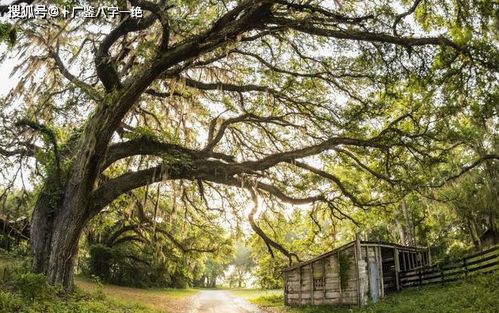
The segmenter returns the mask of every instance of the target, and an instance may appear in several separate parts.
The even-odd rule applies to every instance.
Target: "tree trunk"
[[[33,271],[37,273],[42,273],[46,274],[48,269],[53,226],[54,214],[55,214],[54,209],[50,207],[50,196],[43,189],[38,198],[33,212],[30,230],[30,237],[32,256],[33,260],[32,267]]]
[[[405,245],[410,246],[414,246],[415,242],[414,233],[414,227],[412,217],[410,215],[408,211],[407,205],[405,200],[402,200],[400,205],[402,212],[404,220],[405,236]]]
[[[471,238],[475,247],[475,249],[479,250],[481,246],[481,243],[480,238],[478,234],[478,228],[477,224],[474,219],[470,218],[468,218],[467,225],[469,229]]]
[[[49,283],[55,285],[62,285],[64,289],[69,291],[73,289],[73,282],[74,260],[77,254],[78,242],[84,227],[91,217],[88,209],[89,199],[82,191],[81,186],[67,187],[56,187],[57,185],[53,180],[48,179],[37,200],[33,213],[30,234],[32,255],[33,259],[32,268],[34,272],[45,274]]]
[[[399,235],[399,240],[400,244],[405,245],[406,242],[404,229],[397,216],[394,220],[395,220],[396,225]]]
[[[104,155],[108,138],[100,136],[98,141],[96,132],[103,132],[103,128],[106,123],[99,123],[106,120],[106,109],[98,109],[89,125],[81,136],[78,145],[73,149],[77,152],[75,156],[68,155],[64,156],[73,160],[73,166],[63,174],[60,169],[48,177],[35,207],[32,220],[31,238],[33,257],[33,271],[46,274],[49,283],[55,285],[61,285],[67,290],[73,290],[73,283],[74,259],[77,253],[79,239],[84,227],[96,211],[92,206],[90,197],[96,183],[99,163],[100,158]]]
[[[31,227],[33,263],[33,271],[45,274],[49,283],[55,285],[62,285],[65,290],[73,290],[73,282],[74,260],[77,254],[78,244],[79,239],[87,220],[82,212],[86,211],[81,208],[76,208],[71,210],[71,214],[61,212],[56,217],[46,211],[46,207],[41,203],[35,209]],[[38,203],[40,203],[43,197],[40,197]]]

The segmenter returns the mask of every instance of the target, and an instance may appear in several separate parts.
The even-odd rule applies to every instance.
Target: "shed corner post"
[[[359,308],[362,306],[362,299],[363,295],[361,290],[360,281],[360,260],[362,257],[361,247],[361,243],[360,238],[358,234],[356,234],[356,238],[354,248],[354,252],[356,267],[355,265],[356,270],[357,282],[357,304]]]

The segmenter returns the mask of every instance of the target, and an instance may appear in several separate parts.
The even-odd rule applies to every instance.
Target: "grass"
[[[100,288],[96,288],[93,292],[83,292],[79,290],[69,294],[64,292],[61,288],[46,285],[46,279],[43,275],[31,273],[19,274],[14,280],[10,279],[0,284],[0,313],[109,313],[159,313],[164,311],[149,308],[142,304],[122,301],[105,297]]]
[[[103,299],[90,295],[86,295],[77,293],[70,296],[52,296],[48,298],[38,299],[28,299],[24,298],[18,294],[8,291],[0,290],[0,313],[90,313],[160,313],[161,311],[157,310],[153,310],[137,304],[121,303],[107,299]]]
[[[297,307],[291,308],[283,306],[283,295],[277,295],[272,296],[266,295],[257,296],[249,299],[249,301],[267,308],[270,312],[288,313],[407,313],[405,312],[415,313],[499,313],[499,271],[491,274],[475,277],[475,278],[443,286],[437,285],[420,288],[407,289],[399,293],[392,294],[386,297],[382,302],[370,305],[361,309],[356,308],[352,309],[328,307]]]
[[[80,278],[74,279],[78,289],[75,293],[69,295],[64,293],[59,289],[38,284],[33,280],[28,279],[23,287],[25,289],[35,288],[28,291],[32,294],[38,294],[32,290],[44,290],[43,295],[28,297],[18,285],[18,281],[12,280],[17,273],[7,275],[5,281],[3,275],[4,268],[8,268],[9,273],[18,272],[13,269],[21,267],[21,262],[0,252],[0,313],[122,313],[169,313],[179,312],[189,304],[189,298],[199,291],[192,289],[181,290],[177,289],[140,289],[109,285],[103,285]]]
[[[228,289],[229,292],[233,295],[237,297],[243,298],[247,300],[253,300],[262,297],[277,296],[281,296],[283,291],[280,289],[272,290],[252,289],[238,288],[236,289]]]
[[[193,289],[142,289],[127,287],[112,285],[102,285],[102,291],[106,298],[115,301],[132,305],[140,305],[153,310],[159,310],[163,312],[176,312],[188,304],[188,298],[195,295],[198,291]],[[75,280],[76,285],[85,292],[92,292],[100,287],[97,284],[81,278]]]
[[[237,297],[243,298],[259,306],[267,308],[275,308],[283,306],[283,290],[279,289],[273,290],[249,289],[234,289],[230,290],[231,294]]]

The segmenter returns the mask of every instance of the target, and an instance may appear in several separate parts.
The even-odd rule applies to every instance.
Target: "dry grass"
[[[191,289],[180,290],[178,289],[141,289],[126,287],[111,285],[103,285],[103,293],[109,298],[120,303],[135,304],[141,305],[151,309],[174,313],[175,312],[183,312],[190,305],[190,299],[199,291]],[[87,292],[95,292],[100,287],[95,283],[80,279],[76,279],[76,285],[83,290]]]

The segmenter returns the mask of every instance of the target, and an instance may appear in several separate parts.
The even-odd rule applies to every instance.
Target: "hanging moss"
[[[340,285],[342,290],[346,290],[350,276],[351,256],[347,254],[339,252],[339,269]]]
[[[140,126],[135,128],[132,132],[128,132],[124,134],[124,137],[130,140],[135,140],[139,139],[144,140],[149,140],[152,142],[158,142],[158,143],[162,142],[156,132],[151,129],[144,127],[140,127]]]

